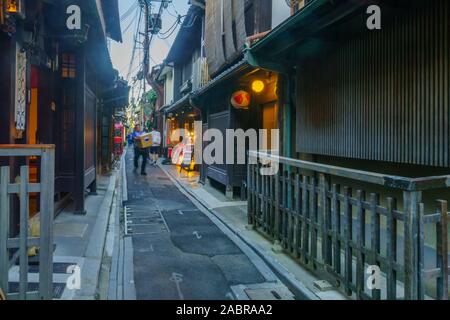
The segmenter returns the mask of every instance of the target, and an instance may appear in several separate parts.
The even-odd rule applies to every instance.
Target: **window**
[[[65,78],[75,78],[76,76],[76,61],[75,54],[66,53],[62,53],[62,77]]]

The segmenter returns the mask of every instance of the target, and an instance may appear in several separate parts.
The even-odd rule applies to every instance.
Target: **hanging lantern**
[[[238,91],[232,94],[231,101],[232,106],[237,109],[248,109],[251,100],[250,95],[248,92],[241,90]]]
[[[6,3],[6,12],[10,14],[14,14],[20,16],[18,17],[24,18],[23,13],[24,15],[24,5],[23,0],[6,0],[5,5]],[[1,4],[2,0],[1,2],[0,0],[0,6]]]
[[[18,13],[19,11],[19,1],[17,0],[7,0],[6,3],[6,11],[9,13]]]

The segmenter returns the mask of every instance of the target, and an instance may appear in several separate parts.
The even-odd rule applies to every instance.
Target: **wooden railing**
[[[302,265],[321,275],[354,297],[360,299],[424,299],[429,296],[439,299],[448,299],[448,215],[447,200],[437,200],[434,208],[428,210],[422,200],[424,192],[450,187],[450,176],[418,178],[409,178],[355,170],[276,156],[265,153],[249,152],[250,160],[262,159],[280,168],[275,175],[261,175],[262,164],[248,164],[248,220],[257,230],[270,237]],[[434,248],[425,244],[425,225],[431,225],[436,239]],[[380,273],[379,287],[367,286],[370,273],[379,269]],[[425,261],[425,251],[433,253],[435,259]],[[385,190],[381,193],[371,192],[380,186]],[[364,186],[353,190],[354,185]]]
[[[40,157],[40,183],[29,183],[29,166],[21,166],[19,180],[11,181],[11,174],[10,167],[6,166],[0,168],[0,288],[6,295],[6,299],[52,299],[53,287],[52,283],[53,271],[53,231],[55,151],[53,145],[0,145],[0,157]],[[30,193],[40,193],[40,199],[39,218],[40,222],[40,237],[29,237],[29,197]],[[30,290],[28,278],[29,263],[28,250],[32,247],[37,247],[39,251],[39,291]],[[20,220],[18,237],[10,238],[10,230],[11,204],[14,197],[18,197]],[[9,272],[12,264],[17,258],[19,262],[19,275],[18,292],[12,291],[9,284]]]

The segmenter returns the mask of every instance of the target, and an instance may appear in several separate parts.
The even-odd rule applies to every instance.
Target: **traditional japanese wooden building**
[[[194,122],[201,119],[201,114],[199,109],[191,103],[191,96],[194,91],[201,87],[205,75],[204,68],[204,48],[202,44],[204,25],[204,6],[203,1],[199,1],[191,5],[189,9],[171,48],[161,68],[156,76],[159,82],[164,81],[164,92],[160,93],[164,95],[164,106],[159,110],[164,116],[163,124],[164,140],[164,146],[166,151],[180,142],[173,134],[178,129],[184,130],[185,133],[193,136],[194,130]]]
[[[33,1],[23,0],[13,1],[1,0],[0,19],[0,82],[0,113],[3,115],[0,120],[0,143],[9,144],[56,144],[56,173],[55,190],[58,199],[70,197],[75,201],[75,212],[84,213],[84,200],[86,189],[96,191],[96,176],[102,161],[103,127],[101,123],[107,119],[110,109],[127,105],[128,87],[119,81],[117,72],[113,69],[107,46],[107,37],[121,42],[121,35],[117,1]],[[39,170],[39,163],[32,159],[9,159],[10,165],[18,170],[18,164],[26,160],[30,166],[33,178]],[[79,28],[69,28],[67,21],[74,13],[80,20]],[[13,11],[12,3],[17,5]],[[69,9],[73,4],[78,7]]]
[[[281,157],[258,153],[251,154],[279,164],[279,172],[270,176],[261,175],[259,166],[251,166],[248,177],[249,191],[249,220],[257,229],[271,237],[302,264],[321,274],[348,294],[361,299],[423,299],[427,296],[448,299],[448,226],[447,201],[450,197],[449,186],[450,160],[449,127],[450,23],[450,2],[441,0],[419,1],[334,1],[314,0],[251,47],[247,55],[249,63],[255,67],[278,72],[285,80],[281,118]],[[381,268],[385,285],[378,289],[368,289],[365,285],[366,265],[374,265]],[[372,19],[380,19],[380,28],[374,28]]]
[[[270,130],[278,128],[279,106],[278,92],[282,86],[282,81],[276,71],[263,70],[250,64],[245,53],[247,47],[252,43],[263,37],[268,32],[290,16],[303,2],[292,8],[285,3],[269,0],[250,1],[246,0],[234,5],[230,2],[207,1],[205,12],[205,50],[209,76],[211,80],[193,93],[192,102],[202,110],[203,130],[217,129],[226,137],[226,129],[233,129],[253,130],[263,129]],[[226,164],[225,157],[213,164],[203,163],[201,170],[201,182],[214,181],[223,187],[228,197],[239,195],[244,196],[247,173],[247,165],[242,163]],[[239,100],[245,96],[249,97],[248,104],[244,106],[238,105],[233,106],[232,100],[235,96]],[[223,149],[224,156],[227,143],[225,138]],[[240,152],[248,152],[249,146],[247,141],[246,149]],[[209,142],[205,141],[203,148],[207,148]]]

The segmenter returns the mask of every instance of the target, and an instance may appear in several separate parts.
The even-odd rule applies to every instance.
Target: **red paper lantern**
[[[240,90],[232,94],[231,101],[231,103],[234,108],[241,109],[246,109],[249,107],[251,99],[250,95],[248,92],[241,90]]]

